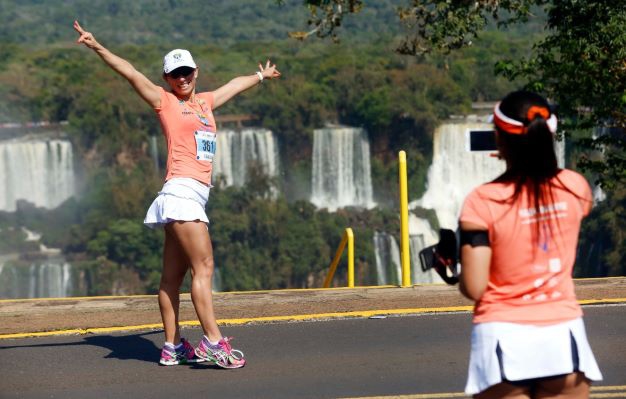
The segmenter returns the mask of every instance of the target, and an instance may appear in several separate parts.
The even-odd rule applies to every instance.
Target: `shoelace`
[[[231,348],[230,341],[234,338],[230,337],[223,337],[221,341],[220,339],[220,346],[224,352],[225,352],[229,355],[230,355],[232,351],[232,346]]]

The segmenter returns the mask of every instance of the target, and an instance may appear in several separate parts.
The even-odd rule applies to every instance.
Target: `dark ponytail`
[[[528,197],[528,204],[535,208],[536,214],[540,215],[540,206],[553,202],[550,180],[558,174],[559,170],[554,145],[554,133],[556,129],[556,117],[552,115],[548,102],[538,94],[525,91],[519,91],[508,94],[498,105],[494,117],[497,132],[498,146],[501,155],[507,163],[507,169],[495,182],[514,184],[514,195],[506,201],[515,203],[524,190]],[[539,238],[540,223],[536,223],[536,238]]]
[[[497,180],[517,183],[526,182],[532,182],[540,184],[554,177],[558,172],[558,168],[554,145],[553,133],[548,125],[548,120],[552,115],[549,109],[549,105],[544,98],[535,93],[523,91],[517,91],[506,96],[498,106],[501,113],[508,117],[522,124],[520,133],[510,133],[497,125],[499,147],[501,154],[507,163],[507,171]],[[548,110],[549,114],[533,112],[535,109]]]

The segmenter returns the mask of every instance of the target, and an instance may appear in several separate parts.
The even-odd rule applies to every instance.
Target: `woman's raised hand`
[[[83,43],[87,48],[93,49],[99,45],[99,44],[95,39],[91,32],[86,32],[80,25],[76,19],[73,25],[74,29],[78,32],[80,36],[77,41],[78,44]]]
[[[265,79],[270,79],[277,78],[281,76],[281,73],[276,69],[276,65],[271,63],[269,59],[266,62],[265,68],[260,62],[259,65],[259,69],[261,73]]]

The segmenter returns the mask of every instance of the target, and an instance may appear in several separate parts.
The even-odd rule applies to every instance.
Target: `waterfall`
[[[246,183],[249,167],[261,167],[263,176],[276,177],[280,173],[277,141],[274,134],[270,130],[258,128],[245,128],[241,131],[225,130],[220,130],[217,136],[217,146],[213,166],[213,175],[222,181],[225,186],[234,186],[241,187]]]
[[[402,276],[400,254],[398,245],[394,237],[390,234],[383,232],[375,232],[373,240],[374,240],[376,264],[377,276],[377,285],[400,285]]]
[[[505,162],[491,156],[486,152],[471,152],[466,149],[466,136],[470,130],[486,130],[493,129],[493,125],[468,119],[461,121],[456,121],[443,124],[436,129],[433,140],[433,160],[428,173],[427,189],[423,197],[411,205],[435,210],[441,227],[456,230],[461,207],[464,199],[472,189],[497,177],[505,171]],[[555,141],[555,149],[559,166],[563,168],[565,156],[565,143],[561,141]]]
[[[5,263],[0,265],[0,298],[33,298],[66,297],[72,295],[74,286],[73,282],[74,278],[72,271],[72,266],[63,259],[50,259],[34,262],[29,265],[21,265],[10,263]]]
[[[149,145],[150,155],[153,161],[154,168],[157,173],[159,172],[159,160],[158,147],[157,136],[153,135],[152,134],[149,138]]]
[[[411,213],[409,216],[409,239],[411,266],[411,278],[412,284],[439,283],[445,283],[433,269],[423,272],[419,258],[419,252],[426,247],[437,243],[439,239],[437,233],[431,228],[430,223],[426,220],[418,217]]]
[[[216,267],[214,267],[214,269],[212,281],[212,292],[221,292],[222,290],[222,280],[221,275],[220,268]]]
[[[463,122],[443,124],[436,129],[433,138],[433,160],[428,172],[427,189],[422,198],[414,204],[423,208],[435,210],[441,227],[456,230],[458,222],[458,217],[463,200],[470,191],[477,186],[493,179],[505,170],[504,162],[490,156],[485,152],[471,152],[466,149],[466,135],[469,130],[488,130],[494,127],[490,124],[477,122],[463,121]]]
[[[505,162],[490,156],[488,152],[469,152],[466,146],[466,137],[470,130],[492,130],[494,125],[469,118],[463,120],[453,121],[440,125],[435,131],[433,139],[433,160],[428,172],[427,190],[422,197],[409,205],[412,210],[418,207],[435,210],[440,227],[454,230],[458,229],[458,217],[464,200],[471,190],[484,183],[492,180],[505,171]],[[423,273],[419,261],[419,249],[436,244],[439,240],[438,234],[427,220],[417,217],[412,212],[409,216],[409,227],[412,270],[412,283],[443,282],[433,269]],[[555,141],[555,149],[559,166],[563,167],[565,160],[565,142]]]
[[[344,127],[332,127],[334,128],[315,129],[314,134],[312,169],[312,187],[311,202],[319,208],[327,208],[331,211],[348,206],[371,208],[375,206],[371,179],[369,142],[366,133],[363,129]]]
[[[0,141],[0,210],[12,212],[16,210],[16,200],[23,199],[32,203],[36,206],[48,208],[54,208],[75,194],[75,182],[72,145],[69,141],[60,139],[43,139],[19,138],[8,140]]]

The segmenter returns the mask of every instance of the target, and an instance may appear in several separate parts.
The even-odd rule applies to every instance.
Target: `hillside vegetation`
[[[30,0],[16,4],[0,1],[0,112],[0,122],[43,120],[69,122],[68,132],[78,154],[83,188],[81,197],[67,202],[56,210],[46,211],[22,203],[18,212],[0,214],[0,226],[21,225],[43,233],[45,245],[59,247],[89,278],[88,294],[155,292],[158,286],[162,232],[149,230],[141,225],[145,210],[162,184],[163,176],[154,169],[147,145],[150,135],[162,136],[153,111],[143,103],[124,80],[112,72],[90,51],[73,43],[77,37],[70,26],[75,17],[105,45],[127,59],[154,82],[161,82],[161,56],[173,47],[190,48],[200,68],[199,89],[212,90],[236,76],[255,72],[257,63],[270,57],[284,74],[280,81],[266,82],[218,110],[220,114],[241,113],[258,115],[258,124],[277,133],[286,171],[281,182],[254,173],[245,188],[213,189],[208,207],[217,265],[221,273],[223,290],[263,289],[319,286],[345,226],[356,230],[357,284],[375,284],[375,261],[372,240],[375,229],[398,235],[397,202],[397,151],[408,152],[411,200],[422,194],[432,151],[432,134],[436,125],[451,115],[470,112],[471,101],[496,100],[516,85],[494,76],[492,67],[500,57],[514,57],[530,49],[531,32],[487,32],[474,47],[448,56],[421,59],[398,56],[393,51],[393,38],[397,33],[392,0],[374,2],[364,10],[365,17],[346,22],[346,28],[359,32],[338,44],[315,41],[304,43],[286,39],[288,31],[302,29],[306,24],[306,10],[295,0],[281,7],[272,1],[228,1],[156,0],[128,1],[78,0],[53,3]],[[371,139],[373,184],[382,208],[370,211],[348,209],[333,213],[318,211],[293,189],[296,185],[309,185],[312,131],[330,122],[366,128]],[[275,201],[265,199],[272,185],[281,193]],[[164,141],[160,139],[161,161],[164,157]]]

